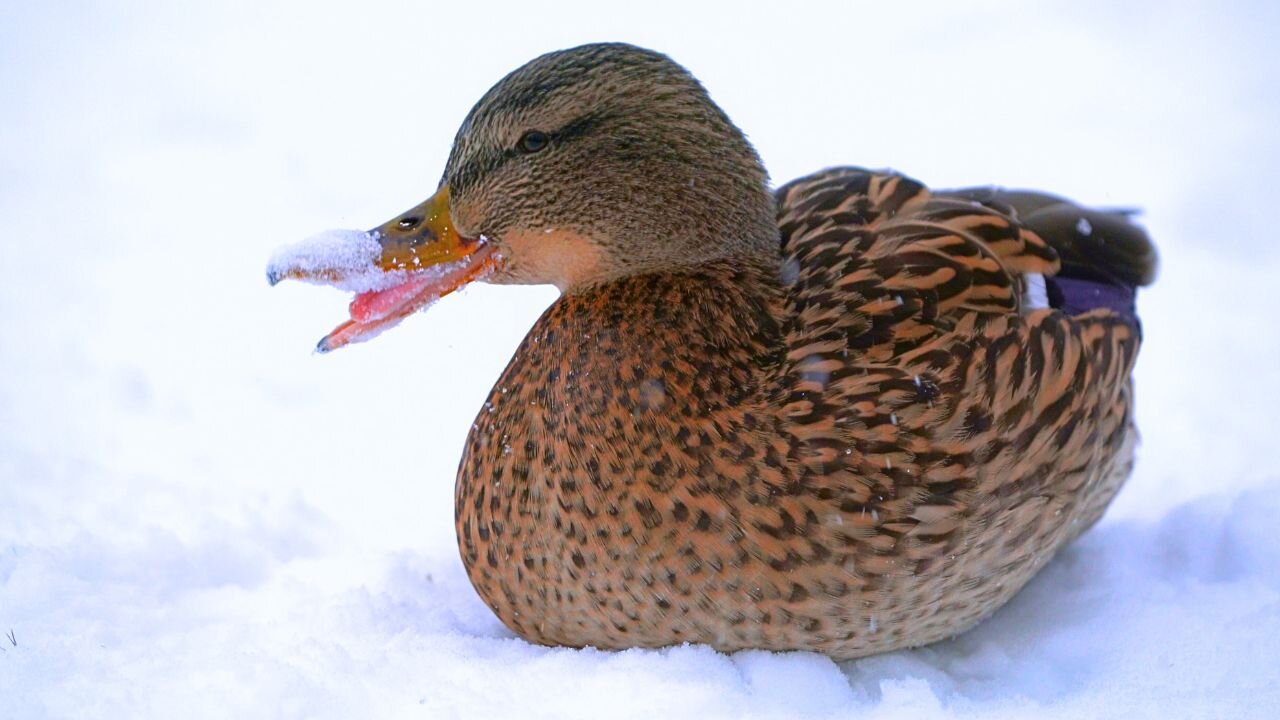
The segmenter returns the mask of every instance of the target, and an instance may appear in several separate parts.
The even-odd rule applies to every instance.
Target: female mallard
[[[462,558],[479,595],[513,631],[535,643],[616,648],[700,642],[722,649],[816,650],[841,659],[928,643],[964,631],[1007,601],[1056,551],[1096,521],[1133,465],[1130,371],[1140,344],[1133,289],[1151,280],[1155,253],[1145,234],[1119,213],[1087,210],[1045,195],[984,189],[934,193],[904,175],[851,168],[828,169],[770,192],[764,167],[750,144],[687,71],[663,55],[623,44],[597,44],[543,55],[505,77],[476,104],[457,134],[439,191],[425,203],[361,238],[367,247],[342,261],[283,259],[270,274],[357,286],[351,318],[321,343],[322,351],[368,337],[465,282],[554,283],[563,293],[529,332],[475,421],[457,476],[456,523]]]

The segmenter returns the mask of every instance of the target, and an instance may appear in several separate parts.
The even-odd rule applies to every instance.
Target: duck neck
[[[467,466],[486,456],[491,465],[515,468],[530,458],[504,456],[513,438],[525,438],[526,448],[553,449],[552,457],[540,456],[528,470],[545,474],[563,474],[598,446],[679,447],[692,431],[716,432],[766,422],[762,408],[768,404],[769,369],[778,366],[782,349],[779,321],[784,296],[776,265],[739,261],[711,263],[695,270],[630,276],[562,296],[535,324],[492,392],[475,425],[460,481],[465,482]]]
[[[554,334],[557,326],[568,332],[558,350],[571,357],[596,366],[641,365],[654,380],[663,380],[664,371],[679,361],[695,364],[703,373],[724,372],[740,364],[756,365],[759,357],[779,347],[778,319],[783,298],[778,261],[759,258],[714,260],[694,268],[634,275],[566,294],[535,328],[534,333],[553,334],[549,345],[556,346]]]

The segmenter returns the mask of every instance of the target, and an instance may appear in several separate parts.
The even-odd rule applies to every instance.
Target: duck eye
[[[522,136],[518,142],[518,146],[521,151],[525,153],[535,153],[544,149],[549,143],[549,139],[546,133],[539,131],[529,131]]]

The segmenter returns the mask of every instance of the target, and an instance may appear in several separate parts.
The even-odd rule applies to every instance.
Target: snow
[[[280,248],[272,255],[267,268],[267,276],[272,283],[286,277],[333,286],[355,292],[381,290],[403,284],[407,273],[397,271],[385,272],[375,264],[381,254],[381,247],[377,240],[377,234],[358,230],[328,230],[308,237],[298,242]]]
[[[654,2],[601,14],[585,4],[529,12],[499,5],[369,2],[356,11],[285,2],[151,6],[15,4],[0,11],[0,313],[6,320],[0,346],[0,718],[276,717],[1123,718],[1280,718],[1280,461],[1272,450],[1280,379],[1273,290],[1280,254],[1271,242],[1280,120],[1273,3],[1067,4],[996,2],[812,7],[804,14]],[[988,182],[1046,190],[1104,207],[1136,206],[1162,253],[1159,283],[1138,297],[1146,337],[1137,372],[1139,467],[1103,521],[1048,565],[1012,602],[970,633],[929,647],[838,664],[816,654],[716,653],[702,646],[616,653],[533,647],[506,632],[472,592],[457,556],[452,521],[452,479],[471,420],[525,330],[555,296],[554,289],[480,286],[448,297],[369,344],[317,357],[312,342],[349,300],[342,292],[263,281],[261,259],[275,246],[322,227],[373,226],[432,193],[459,121],[495,79],[543,50],[617,37],[662,49],[691,67],[754,141],[778,182],[838,162],[895,167],[940,188]],[[397,32],[374,52],[335,52]]]

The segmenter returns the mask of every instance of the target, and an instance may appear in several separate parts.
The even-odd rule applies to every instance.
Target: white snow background
[[[1276,435],[1280,382],[1276,320],[1280,6],[1273,2],[983,2],[812,4],[366,2],[334,8],[310,2],[3,3],[0,19],[0,633],[0,718],[894,717],[1280,718],[1280,460]],[[456,552],[452,518],[453,474],[475,409],[553,289],[477,287],[453,296],[374,341],[318,357],[312,345],[345,316],[346,294],[297,283],[269,289],[262,270],[273,249],[327,227],[374,227],[433,192],[458,122],[500,76],[543,51],[609,38],[660,48],[690,68],[756,144],[778,183],[830,164],[894,167],[937,187],[991,182],[1050,190],[1091,204],[1140,207],[1164,258],[1159,284],[1140,295],[1146,338],[1136,375],[1143,442],[1138,470],[1101,524],[1061,554],[1011,603],[971,633],[930,647],[839,664],[815,654],[716,653],[702,646],[618,653],[533,647],[505,630],[470,589]]]

